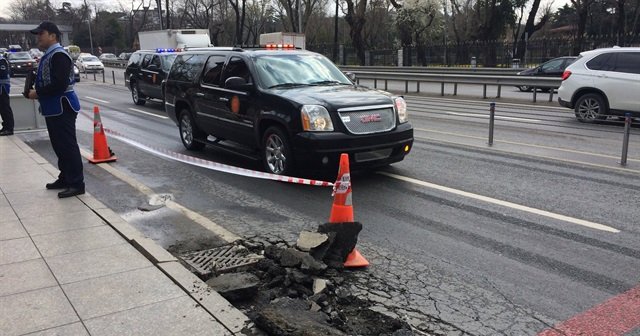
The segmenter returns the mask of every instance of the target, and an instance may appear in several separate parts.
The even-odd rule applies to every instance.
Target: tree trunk
[[[346,0],[347,6],[347,13],[344,18],[350,27],[350,35],[354,49],[355,48],[359,64],[363,66],[365,65],[365,45],[363,37],[363,32],[366,20],[365,14],[366,10],[367,0],[357,0],[359,3],[354,3],[353,0]]]
[[[621,47],[626,46],[625,41],[625,24],[626,26],[625,4],[626,0],[617,0],[618,27],[617,32],[617,45]]]

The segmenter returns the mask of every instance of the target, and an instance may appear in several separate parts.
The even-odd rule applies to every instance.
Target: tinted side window
[[[586,63],[586,64],[589,69],[596,70],[610,71],[614,69],[614,60],[613,53],[608,53],[606,54],[602,54],[595,57]]]
[[[152,59],[150,64],[156,65],[156,66],[159,70],[161,67],[161,61],[159,56],[158,55],[154,55]]]
[[[546,63],[541,66],[541,70],[544,72],[560,71],[562,70],[562,66],[564,62],[564,59],[556,59],[558,60],[553,60]]]
[[[135,64],[139,64],[142,55],[141,54],[136,52],[137,53],[133,53],[129,59],[128,64],[129,65]]]
[[[226,60],[226,56],[222,55],[211,55],[207,61],[205,68],[204,75],[202,79],[203,83],[216,86],[220,86],[220,79],[225,60]]]
[[[622,53],[617,53],[617,57],[615,71],[618,72],[631,73],[640,74],[640,52],[626,52]]]
[[[232,57],[229,62],[224,71],[223,81],[230,77],[241,77],[245,79],[248,84],[253,82],[249,69],[244,60],[239,57]]]
[[[193,82],[202,69],[204,65],[206,58],[204,55],[194,54],[188,54],[186,55],[181,55],[177,57],[171,69],[170,79],[177,80],[175,81]]]
[[[153,55],[151,54],[146,54],[143,59],[142,62],[141,66],[144,68],[146,68],[150,63],[151,59]]]

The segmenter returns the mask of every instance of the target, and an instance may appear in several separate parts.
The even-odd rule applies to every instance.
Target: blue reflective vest
[[[0,54],[0,94],[5,94],[3,93],[9,94],[10,90],[10,66],[8,60],[6,59]]]
[[[73,65],[72,63],[70,71],[68,85],[64,93],[58,95],[48,96],[39,96],[40,110],[41,114],[46,117],[53,116],[57,116],[63,114],[63,100],[67,100],[74,111],[79,113],[80,109],[80,102],[74,90],[74,76]],[[46,86],[51,84],[51,72],[52,66],[51,62],[53,54],[60,52],[69,58],[70,62],[73,63],[71,58],[64,50],[60,44],[56,44],[48,49],[42,57],[38,67],[35,85],[36,89]]]

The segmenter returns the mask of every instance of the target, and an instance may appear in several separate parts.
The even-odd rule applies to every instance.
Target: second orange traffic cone
[[[93,146],[94,150],[93,157],[88,161],[95,164],[100,163],[116,161],[116,157],[109,147],[108,148],[106,137],[99,113],[99,109],[98,106],[94,106],[94,134],[93,138],[94,142]]]
[[[335,223],[354,222],[353,208],[352,203],[352,192],[350,175],[348,154],[343,153],[340,158],[339,169],[337,178],[334,189],[334,199],[329,220],[329,223]],[[369,265],[369,262],[354,248],[349,254],[344,264],[345,267],[364,267]]]

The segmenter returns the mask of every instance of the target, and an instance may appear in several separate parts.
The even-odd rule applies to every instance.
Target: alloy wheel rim
[[[284,172],[286,164],[286,157],[283,152],[284,146],[282,139],[276,135],[273,134],[268,137],[265,147],[266,151],[266,160],[270,170],[274,173],[277,174]]]
[[[137,102],[138,100],[138,92],[137,87],[134,86],[132,90],[132,94],[133,96],[134,102]]]
[[[187,116],[183,116],[181,123],[182,133],[182,137],[185,142],[189,145],[192,143],[193,139],[193,135],[192,128]]]
[[[596,118],[599,114],[600,106],[598,102],[594,99],[585,99],[581,104],[579,108],[579,112],[580,116],[584,119],[592,120]]]

